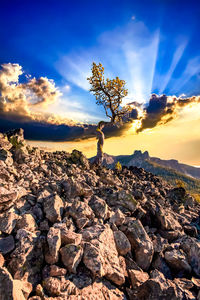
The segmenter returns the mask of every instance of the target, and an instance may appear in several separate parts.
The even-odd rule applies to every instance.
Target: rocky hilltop
[[[150,299],[154,300],[165,299],[200,299],[200,266],[199,217],[200,207],[183,188],[174,188],[159,178],[137,167],[124,168],[120,171],[92,166],[86,158],[76,149],[71,154],[64,152],[49,153],[26,145],[23,136],[23,130],[19,129],[0,135],[0,300],[81,299]]]

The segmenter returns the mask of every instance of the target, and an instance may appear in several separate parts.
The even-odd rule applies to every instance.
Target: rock
[[[50,296],[59,296],[61,293],[60,289],[61,287],[61,283],[59,279],[57,278],[51,277],[46,278],[43,282],[43,286],[47,292]]]
[[[90,167],[90,165],[88,159],[79,151],[74,149],[71,154],[70,159],[72,162],[73,163],[79,164],[85,168],[85,169],[89,169]]]
[[[12,251],[15,247],[15,243],[14,239],[12,235],[7,236],[9,237],[0,237],[0,252],[4,255]]]
[[[131,245],[128,239],[125,234],[121,231],[115,231],[114,233],[114,237],[117,250],[120,255],[126,255],[130,250],[131,252]]]
[[[58,276],[62,276],[66,275],[67,271],[66,269],[62,268],[59,267],[55,265],[51,265],[50,268],[50,276],[54,277],[55,275],[55,277]]]
[[[28,277],[28,281],[34,285],[41,279],[40,275],[41,269],[43,262],[43,253],[41,244],[38,232],[33,233],[24,229],[18,229],[16,237],[17,241],[15,250],[11,253],[11,259],[8,265],[8,268],[12,275],[14,277],[18,279],[22,279],[26,271]]]
[[[45,198],[44,203],[44,211],[46,215],[46,217],[50,222],[54,223],[58,221],[61,221],[61,218],[63,211],[64,206],[63,203],[62,199],[57,195],[51,195],[47,198]]]
[[[5,262],[5,260],[2,254],[0,252],[0,267],[4,267],[3,266]]]
[[[121,211],[120,209],[117,209],[115,213],[111,216],[110,221],[112,223],[116,225],[117,226],[121,226],[125,221],[125,216]]]
[[[63,263],[66,267],[70,273],[76,273],[76,269],[80,262],[82,258],[83,254],[83,250],[81,246],[79,244],[78,246],[74,244],[69,244],[60,249],[60,252],[62,257],[62,261]]]
[[[200,243],[198,238],[199,228],[200,205],[183,188],[173,189],[169,184],[141,168],[124,166],[120,172],[101,166],[90,165],[88,161],[78,150],[71,154],[64,151],[48,152],[27,146],[24,139],[22,130],[8,132],[8,136],[0,134],[0,299],[62,300],[89,299],[136,299],[191,300],[200,298],[198,292],[200,285]],[[144,154],[137,152],[138,157]],[[107,162],[110,157],[105,155]],[[113,164],[117,163],[111,158]]]
[[[0,199],[1,211],[7,210],[8,209],[12,206],[13,206],[15,201],[18,199],[18,195],[17,191],[13,190],[14,191],[7,190],[6,188],[2,187],[0,187]]]
[[[59,251],[61,244],[61,236],[60,229],[59,229],[52,227],[51,227],[47,235],[47,240],[49,248],[49,252],[45,254],[45,259],[48,264],[54,264],[58,262],[59,256]]]
[[[153,235],[152,240],[153,246],[154,248],[154,252],[159,253],[164,251],[168,245],[168,241],[160,236],[159,234],[155,234],[157,235]]]
[[[39,229],[42,231],[49,231],[49,227],[48,220],[45,219],[45,220],[40,223]]]
[[[196,227],[194,226],[185,225],[183,228],[186,234],[192,237],[193,237],[197,238],[198,236],[198,232]]]
[[[174,249],[175,250],[170,251],[166,251],[165,254],[165,260],[167,261],[168,265],[172,267],[174,269],[178,271],[181,270],[183,270],[190,273],[191,271],[191,266],[188,264],[186,256],[184,252],[183,251]]]
[[[72,178],[68,178],[67,180],[62,182],[63,187],[65,191],[66,198],[68,202],[73,202],[73,199],[79,196],[86,197],[91,196],[93,193],[91,188],[90,187],[90,186],[83,182],[83,183],[76,181]]]
[[[123,190],[119,192],[118,191],[117,200],[117,204],[128,209],[133,212],[136,210],[139,204],[134,198],[132,194],[127,191]],[[115,204],[116,206],[116,203]]]
[[[128,238],[135,253],[136,261],[137,264],[144,270],[148,270],[149,267],[151,263],[154,251],[153,249],[153,245],[141,222],[138,220],[134,220],[134,219],[129,222],[126,231],[125,229],[125,233]]]
[[[12,147],[12,145],[8,140],[7,136],[1,133],[0,134],[0,147],[1,149],[10,150]]]
[[[92,208],[96,216],[96,217],[104,219],[108,218],[107,217],[107,215],[108,207],[105,201],[105,200],[102,199],[97,196],[93,196],[89,202],[90,207]]]
[[[166,230],[171,231],[169,230],[178,231],[182,231],[182,227],[178,221],[176,220],[172,214],[165,210],[160,207],[159,207],[156,212],[156,216],[157,218],[161,224],[161,228],[164,230]]]
[[[104,279],[102,280],[96,280],[90,285],[80,290],[76,293],[75,298],[71,298],[74,296],[67,298],[70,300],[81,299],[85,300],[87,299],[102,300],[106,299],[119,300],[127,300],[127,299],[124,293],[114,286],[108,281]]]
[[[188,290],[192,289],[194,286],[193,282],[192,281],[185,278],[175,278],[174,281],[174,283],[181,287],[182,288]]]
[[[22,282],[18,280],[13,280],[12,276],[11,275],[6,268],[2,268],[1,266],[0,271],[0,300],[5,300],[9,299],[16,300],[26,300],[32,289],[32,286]]]
[[[76,200],[74,200],[74,201],[69,209],[69,215],[73,217],[73,220],[74,218],[79,229],[81,229],[86,226],[89,222],[91,220],[94,218],[94,214],[92,210],[88,204],[87,203]]]
[[[183,237],[183,239],[181,241],[181,247],[186,254],[187,255],[187,259],[190,265],[197,276],[200,276],[200,242],[194,238],[188,237]]]
[[[169,280],[164,278],[163,274],[156,270],[151,272],[151,277],[141,285],[138,288],[136,295],[136,299],[141,300],[146,299],[144,300],[161,299],[166,299],[180,300],[185,299],[189,300],[189,299],[193,300],[195,299],[193,295],[189,292],[180,289],[176,284]]]
[[[1,214],[0,217],[0,231],[1,231],[7,234],[11,234],[16,224],[19,217],[15,212],[15,211],[12,207],[10,210],[5,213]]]
[[[37,229],[37,225],[33,216],[32,215],[27,213],[28,214],[24,214],[20,219],[18,219],[16,226],[17,229],[25,229],[29,231],[33,232]]]
[[[163,273],[164,277],[168,279],[172,279],[172,274],[170,269],[166,262],[162,256],[157,256],[153,262],[152,261],[152,266],[153,268],[158,270],[159,272]]]
[[[83,262],[87,268],[91,271],[94,276],[101,277],[105,276],[105,277],[113,282],[118,285],[122,285],[125,280],[122,268],[121,268],[116,247],[115,245],[113,233],[108,224],[104,225],[95,225],[92,227],[87,228],[82,230],[83,241],[85,241]]]
[[[142,284],[149,279],[149,277],[148,273],[142,271],[134,270],[129,270],[129,276],[131,280],[132,286],[133,288],[137,288],[138,287]]]
[[[61,241],[62,245],[70,244],[74,244],[78,246],[81,242],[82,238],[82,235],[66,229],[61,229]]]
[[[175,188],[169,191],[169,193],[167,195],[168,199],[169,197],[170,199],[173,203],[176,202],[183,203],[185,201],[186,195],[186,190],[182,187],[178,187],[176,188]]]

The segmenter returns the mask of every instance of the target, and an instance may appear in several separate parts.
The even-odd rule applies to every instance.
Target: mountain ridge
[[[181,163],[179,163],[179,161],[175,159],[169,159],[167,160],[161,159],[157,157],[150,157],[148,151],[144,151],[143,154],[141,150],[135,150],[133,154],[129,155],[116,155],[118,156],[110,155],[105,153],[104,156],[105,156],[103,164],[109,166],[109,165],[113,167],[116,162],[118,161],[122,164],[126,166],[130,166],[135,164],[136,166],[143,161],[146,160],[157,163],[158,164],[162,166],[174,169],[178,171],[179,172],[197,179],[200,179],[200,167],[195,167],[187,164]],[[110,160],[111,163],[109,163],[109,160]],[[108,160],[109,157],[110,159]]]

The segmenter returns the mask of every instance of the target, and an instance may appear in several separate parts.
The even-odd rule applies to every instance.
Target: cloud
[[[58,101],[61,94],[59,90],[55,86],[54,81],[49,79],[45,77],[35,78],[26,77],[27,82],[23,83],[19,83],[19,77],[23,74],[22,67],[18,64],[14,64],[9,63],[1,65],[0,74],[0,116],[8,118],[17,119],[23,121],[35,121],[51,123],[60,123],[58,116],[42,113],[36,110],[36,106],[38,109]],[[62,120],[62,122],[69,123],[73,122],[69,120]]]
[[[95,131],[96,125],[84,123],[78,123],[70,119],[53,114],[47,110],[47,106],[55,108],[61,104],[67,111],[67,107],[79,110],[73,115],[71,112],[71,119],[79,112],[81,119],[86,115],[80,112],[81,106],[77,103],[72,101],[72,103],[60,99],[61,93],[55,85],[54,81],[44,77],[37,78],[26,77],[26,82],[20,83],[19,79],[23,72],[22,67],[18,64],[13,64],[9,63],[1,65],[0,74],[0,130],[4,130],[20,126],[24,128],[26,133],[26,137],[30,139],[53,140],[71,140],[79,138],[82,139],[95,136]],[[200,103],[200,96],[184,97],[182,94],[181,97],[152,94],[149,101],[146,105],[133,101],[127,103],[133,110],[124,117],[124,125],[120,128],[113,126],[104,129],[106,137],[114,137],[123,135],[130,131],[130,128],[134,128],[136,133],[142,132],[144,130],[168,123],[177,117],[185,107],[192,105],[196,103]],[[98,117],[94,116],[93,122],[97,121]],[[126,103],[132,98],[127,98]]]
[[[162,95],[161,96],[154,94],[153,93],[149,101],[149,102],[143,110],[143,114],[140,118],[141,123],[139,128],[137,129],[137,133],[138,133],[146,129],[148,129],[156,127],[156,126],[165,124],[175,119],[183,108],[189,105],[197,103],[200,103],[200,96],[195,96],[187,98],[183,98],[174,96],[170,96]]]
[[[27,83],[19,83],[19,79],[23,72],[22,67],[18,64],[9,64],[2,64],[0,71],[0,130],[5,131],[17,127],[23,127],[25,130],[25,137],[29,139],[62,141],[80,138],[82,139],[95,136],[96,125],[79,123],[67,118],[47,112],[47,106],[51,105],[55,108],[58,104],[64,104],[64,100],[60,100],[61,93],[55,85],[54,81],[45,77],[41,77],[37,79],[26,76]],[[125,124],[120,130],[115,126],[110,127],[105,129],[105,132],[108,137],[113,136],[120,136],[126,129],[127,124]],[[75,108],[80,109],[79,102],[68,103],[65,101],[66,106]],[[133,110],[126,122],[130,121],[130,119],[137,118],[137,112]],[[86,115],[80,112],[79,112],[81,119]],[[71,117],[73,117],[73,113],[71,113]],[[95,116],[93,120],[97,119]],[[77,112],[75,114],[77,117]]]

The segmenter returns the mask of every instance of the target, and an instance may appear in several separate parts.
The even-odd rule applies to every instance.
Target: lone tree
[[[104,78],[104,68],[101,63],[97,64],[93,62],[92,69],[92,76],[88,78],[89,82],[91,86],[90,92],[95,95],[96,99],[96,104],[104,107],[106,115],[110,120],[109,122],[103,121],[99,122],[96,129],[98,142],[97,143],[97,154],[96,158],[95,163],[99,165],[103,162],[103,158],[104,133],[101,130],[107,125],[122,124],[122,120],[123,116],[129,112],[130,108],[121,106],[123,98],[128,95],[128,91],[125,87],[126,82],[123,80],[121,80],[117,77],[114,79]]]

